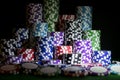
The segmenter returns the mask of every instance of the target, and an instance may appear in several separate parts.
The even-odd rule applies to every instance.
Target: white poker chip
[[[26,63],[22,63],[21,67],[22,71],[22,73],[29,74],[34,74],[35,73],[37,68],[38,68],[38,65],[34,63],[28,63],[30,62]]]
[[[7,64],[8,65],[2,65],[0,68],[0,73],[3,74],[18,74],[19,72],[19,66],[15,65],[11,65]]]
[[[88,75],[88,71],[84,68],[79,66],[71,66],[61,69],[63,70],[63,74],[66,76],[77,77],[81,76],[85,76]]]
[[[109,74],[109,72],[107,68],[102,66],[93,66],[95,67],[90,67],[89,71],[90,75],[103,76],[105,76]]]
[[[23,63],[22,66],[23,68],[28,69],[35,69],[39,66],[37,64],[33,63]]]
[[[113,74],[120,75],[120,64],[112,64],[108,66],[108,69],[110,69],[110,73]]]
[[[54,76],[58,74],[60,74],[60,69],[54,67],[46,66],[44,67],[40,67],[37,71],[37,75],[46,76]]]

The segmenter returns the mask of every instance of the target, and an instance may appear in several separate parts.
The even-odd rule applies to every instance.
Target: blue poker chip
[[[110,74],[113,74],[120,75],[120,64],[112,64],[108,66],[109,71],[110,69]]]

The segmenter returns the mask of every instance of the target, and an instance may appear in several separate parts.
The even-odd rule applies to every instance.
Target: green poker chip
[[[92,45],[92,49],[95,50],[101,50],[101,40],[100,42],[101,38],[100,40],[101,36],[101,31],[99,30],[86,30],[84,35],[83,36],[84,39],[88,39],[91,40]]]
[[[58,22],[59,10],[59,0],[44,0],[44,5],[43,10],[44,16],[43,14],[45,21],[49,22],[47,21]]]

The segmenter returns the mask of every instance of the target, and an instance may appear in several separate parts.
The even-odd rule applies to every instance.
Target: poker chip
[[[92,50],[96,51],[94,50],[98,51],[96,50],[101,50],[101,39],[100,41],[101,37],[101,30],[87,30],[85,31],[84,32],[83,39],[86,39],[91,40],[92,48]]]
[[[87,76],[88,75],[88,71],[84,68],[80,66],[68,66],[70,67],[66,67],[62,69],[64,77],[65,76],[78,77],[83,76]]]
[[[67,21],[66,23],[65,36],[66,44],[68,41],[81,40],[83,35],[82,34],[83,32],[81,28],[81,21],[78,19],[77,19],[73,21]],[[66,45],[68,45],[67,43]]]
[[[63,56],[64,58],[63,59],[64,63],[68,64],[77,65],[81,64],[81,54],[64,54]]]
[[[23,60],[22,55],[18,55],[9,57],[8,58],[6,62],[9,64],[21,64],[22,60]]]
[[[111,64],[120,64],[120,61],[113,60],[112,59]]]
[[[63,64],[48,64],[48,66],[53,67],[55,67],[61,69],[67,67],[69,65]]]
[[[81,26],[83,31],[87,30],[91,30],[92,28],[92,7],[90,6],[77,6],[76,9],[76,18],[81,20]]]
[[[49,60],[53,59],[54,48],[53,43],[53,37],[51,36],[47,37],[45,37],[40,39],[40,40],[37,41],[38,45],[37,44],[38,49],[37,47],[37,53],[39,57],[39,60]]]
[[[36,37],[46,37],[47,35],[48,27],[48,23],[43,22],[45,23],[42,22],[40,23],[36,23],[35,25],[35,29],[33,31],[33,35]]]
[[[102,64],[98,63],[85,63],[83,64],[79,64],[79,66],[81,66],[87,69],[91,68],[89,67],[100,66],[104,66]]]
[[[60,69],[55,67],[45,66],[43,67],[39,67],[37,70],[37,74],[36,72],[37,75],[46,76],[55,76],[59,74],[60,74]]]
[[[43,8],[42,10],[43,5],[39,3],[30,3],[26,5],[26,23],[27,27],[33,27],[34,24],[38,22],[42,22],[43,20],[43,14],[42,16]]]
[[[109,66],[107,65],[111,64],[111,51],[109,50],[101,50],[97,51],[94,51],[92,55],[92,62],[95,63],[100,63],[104,66]]]
[[[56,29],[56,30],[61,31],[65,31],[65,25],[66,21],[71,21],[75,20],[75,16],[76,17],[74,14],[68,15],[70,14],[62,14],[64,15],[59,15],[58,25]]]
[[[53,44],[54,46],[58,46],[63,45],[64,41],[64,32],[51,32],[50,35],[53,36]]]
[[[44,20],[48,22],[50,21],[55,22],[59,21],[58,20],[59,12],[59,0],[43,0],[43,4],[44,4],[43,8],[43,12]]]
[[[120,75],[120,64],[112,64],[108,66],[109,71],[110,69],[110,74],[113,74]]]
[[[21,65],[21,69],[22,73],[27,74],[34,74],[34,73],[38,67],[39,66],[35,63],[31,63],[27,62],[26,63],[22,63]]]
[[[0,43],[1,45],[1,54],[8,57],[11,56],[17,55],[16,54],[17,43],[15,39],[14,38],[12,39],[1,39]]]
[[[62,59],[64,53],[65,54],[72,54],[72,46],[55,46],[55,58],[58,59]]]
[[[109,72],[107,68],[102,66],[92,66],[94,67],[90,67],[89,72],[90,75],[97,76],[106,76],[110,73]]]
[[[57,65],[62,64],[62,60],[57,59],[55,60],[50,60],[49,64]]]
[[[92,45],[90,40],[76,40],[75,42],[74,40],[73,47],[73,53],[76,53],[81,54],[81,63],[92,63],[92,59],[91,54],[93,53],[92,49]]]
[[[18,53],[21,54],[22,58],[22,62],[28,62],[36,60],[35,59],[34,53],[35,51],[32,47],[31,49],[29,48],[23,48],[19,49]]]
[[[19,74],[20,68],[18,65],[6,64],[7,65],[2,65],[0,68],[0,74]]]

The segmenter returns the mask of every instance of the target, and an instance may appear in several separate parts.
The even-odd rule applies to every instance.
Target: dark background
[[[75,14],[75,7],[79,5],[87,6],[92,6],[93,8],[93,20],[92,27],[93,29],[97,29],[101,30],[101,46],[102,50],[111,50],[112,52],[112,59],[119,59],[120,61],[119,45],[119,29],[118,29],[120,26],[120,18],[119,5],[118,5],[119,3],[115,1],[109,0],[109,2],[105,2],[105,0],[104,1],[100,0],[101,1],[95,0],[64,0],[60,0],[60,14]],[[43,0],[9,0],[5,0],[0,2],[0,34],[0,38],[11,38],[12,33],[12,29],[16,27],[26,27],[25,24],[25,16],[26,18],[25,11],[25,6],[27,3],[34,2],[39,3],[43,3]]]

